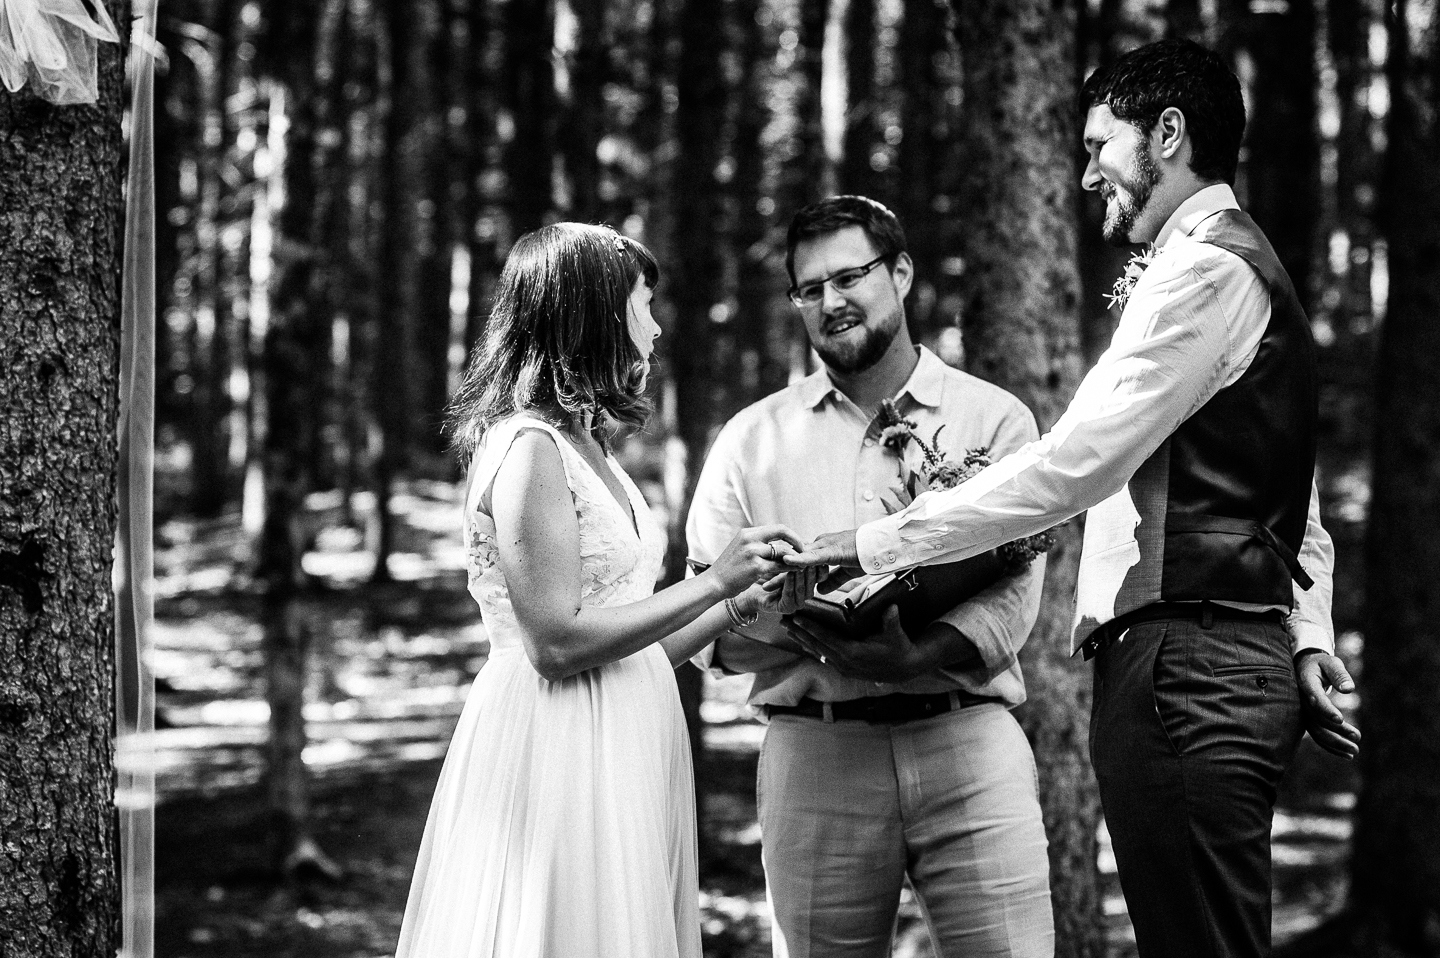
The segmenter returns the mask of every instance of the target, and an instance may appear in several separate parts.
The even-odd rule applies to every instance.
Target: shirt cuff
[[[1297,622],[1293,621],[1287,624],[1290,633],[1292,658],[1301,651],[1308,648],[1315,649],[1331,654],[1334,652],[1334,639],[1328,630],[1318,625],[1304,621]]]
[[[861,525],[855,532],[856,550],[863,571],[870,574],[890,572],[900,568],[906,563],[900,560],[902,541],[899,531],[899,524],[893,515]]]
[[[945,666],[943,672],[978,688],[987,684],[1014,664],[1016,657],[1007,640],[1008,631],[993,613],[979,604],[966,602],[937,619],[954,628],[975,646],[980,656],[980,663],[963,669]]]

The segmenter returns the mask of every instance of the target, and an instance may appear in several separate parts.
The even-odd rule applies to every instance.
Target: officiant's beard
[[[1132,232],[1139,217],[1145,210],[1160,179],[1160,173],[1153,160],[1148,143],[1142,142],[1136,153],[1133,175],[1116,183],[1107,183],[1101,191],[1107,205],[1105,218],[1102,229],[1102,236],[1107,243],[1117,246],[1130,245]]]
[[[899,332],[904,314],[897,309],[883,324],[876,326],[863,325],[856,327],[864,333],[858,342],[838,344],[819,343],[813,345],[816,352],[828,368],[840,374],[849,375],[865,371],[876,365],[885,355]]]

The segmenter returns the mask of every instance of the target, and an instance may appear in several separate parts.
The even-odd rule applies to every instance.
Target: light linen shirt
[[[1092,507],[1137,515],[1126,485],[1137,469],[1182,423],[1220,390],[1238,380],[1253,359],[1270,318],[1270,297],[1259,275],[1239,256],[1204,242],[1208,222],[1217,211],[1239,208],[1230,187],[1216,184],[1192,195],[1171,216],[1159,234],[1154,258],[1133,288],[1111,344],[1084,379],[1069,407],[1048,433],[954,489],[927,493],[901,512],[860,526],[855,539],[865,571],[887,571],[914,565],[957,560],[1054,525]],[[1315,582],[1309,590],[1295,589],[1295,606],[1286,619],[1294,653],[1307,647],[1333,652],[1332,598],[1333,544],[1320,522],[1318,496],[1313,482],[1306,532],[1297,558]],[[1111,618],[1123,568],[1112,574],[1095,575],[1078,586],[1076,621]],[[1109,548],[1117,558],[1139,555],[1124,544],[1086,541],[1086,553]]]
[[[900,484],[900,459],[884,447],[877,422],[838,390],[823,370],[742,410],[719,433],[703,467],[687,521],[689,557],[709,563],[742,527],[783,522],[805,540],[839,528],[850,528],[887,514],[882,498]],[[808,656],[742,637],[746,635],[787,642],[778,616],[765,616],[753,627],[733,630],[694,659],[701,666],[755,674],[749,702],[754,705],[793,705],[806,696],[822,701],[842,701],[897,692],[930,693],[962,689],[1015,705],[1024,700],[1025,689],[1016,657],[1038,615],[1045,563],[1042,556],[1023,572],[1009,575],[941,618],[974,642],[982,662],[971,670],[940,669],[896,685],[849,678]],[[940,426],[939,445],[958,463],[969,448],[988,447],[995,458],[1019,448],[1039,435],[1032,414],[1016,396],[947,365],[923,347],[914,371],[895,399],[902,414],[918,423],[916,432],[928,442]]]

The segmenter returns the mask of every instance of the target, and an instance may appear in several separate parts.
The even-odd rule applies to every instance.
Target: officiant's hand
[[[925,671],[930,665],[923,661],[922,651],[901,626],[898,607],[892,605],[883,612],[881,631],[862,638],[848,637],[801,613],[794,616],[788,632],[809,654],[846,676],[876,682],[896,683],[905,681]]]
[[[1321,651],[1302,654],[1296,666],[1302,706],[1302,719],[1307,730],[1316,744],[1335,755],[1352,760],[1359,754],[1360,730],[1344,720],[1343,714],[1326,692],[1332,687],[1343,693],[1354,691],[1354,683],[1343,663],[1337,656]]]
[[[801,552],[785,556],[784,561],[786,565],[796,568],[802,568],[820,566],[846,566],[859,567],[859,562],[855,530],[841,532],[826,533],[807,544]]]

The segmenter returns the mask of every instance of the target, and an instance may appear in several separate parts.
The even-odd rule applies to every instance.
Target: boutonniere
[[[1144,270],[1153,262],[1157,252],[1153,244],[1147,244],[1142,250],[1132,255],[1123,273],[1115,282],[1110,293],[1106,294],[1111,308],[1117,308],[1123,311],[1134,288]]]
[[[898,490],[898,505],[903,507],[919,495],[932,489],[949,489],[974,476],[991,463],[988,447],[968,448],[962,462],[956,463],[939,448],[938,439],[944,425],[937,428],[928,443],[916,432],[918,427],[914,421],[902,416],[893,400],[882,401],[878,418],[884,447],[895,454],[900,461],[901,486]],[[1002,545],[997,549],[1008,570],[1015,571],[1025,568],[1038,555],[1048,551],[1056,542],[1051,530]],[[912,441],[922,454],[918,465],[909,464],[905,454]]]

